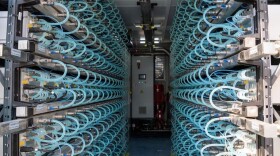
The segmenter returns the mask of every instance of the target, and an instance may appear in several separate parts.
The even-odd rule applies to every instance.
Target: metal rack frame
[[[15,43],[19,40],[29,40],[28,38],[24,38],[17,36],[18,32],[16,32],[17,30],[19,11],[23,11],[20,5],[25,4],[36,4],[39,2],[35,0],[9,0],[8,9],[8,19],[7,36],[6,45],[4,45],[3,49],[0,48],[2,56],[1,57],[5,59],[5,76],[1,72],[0,79],[2,84],[3,82],[4,90],[4,104],[0,114],[2,116],[3,114],[3,122],[8,123],[13,121],[16,117],[15,111],[14,107],[23,106],[29,106],[25,103],[21,102],[15,100],[17,96],[15,90],[20,87],[15,83],[16,79],[16,68],[23,67],[29,65],[34,58],[39,57],[50,59],[57,59],[65,63],[70,64],[81,67],[79,64],[75,63],[65,60],[41,54],[36,52],[32,53],[23,51],[20,51],[15,48]],[[3,156],[18,156],[19,154],[18,147],[19,143],[18,134],[14,133],[3,135]],[[96,69],[87,69],[97,73],[101,74],[115,78],[119,80],[124,80],[123,78],[117,75],[113,75],[105,71],[101,71]],[[32,117],[25,119],[19,119],[18,121],[22,122],[27,126],[22,128],[26,129],[27,129],[33,121],[29,122],[30,119],[34,119]],[[66,109],[54,111],[46,113],[46,115],[51,113],[61,112],[80,108],[71,107]],[[91,105],[104,104],[114,100],[99,102],[81,106],[82,107],[90,107]],[[41,115],[36,115],[41,117],[46,116],[43,114],[39,114]],[[20,54],[18,55],[13,55],[13,52]],[[124,100],[129,100],[129,98],[124,98]],[[18,131],[23,130],[19,127]]]
[[[251,66],[255,66],[257,70],[257,94],[258,92],[257,100],[249,103],[244,103],[244,106],[257,106],[260,108],[259,115],[257,119],[266,123],[272,124],[275,111],[273,109],[273,105],[271,99],[271,90],[273,83],[273,78],[271,75],[271,56],[266,56],[259,60],[245,61],[238,60],[242,51],[237,52],[225,57],[224,59],[231,59],[233,62],[230,64],[226,64],[221,67],[215,67],[214,71],[222,68],[226,69],[238,66],[247,65]],[[269,23],[268,18],[268,0],[256,0],[253,4],[256,10],[255,24],[256,26],[254,35],[247,35],[254,37],[256,40],[257,46],[265,42],[269,42],[268,23]],[[273,148],[277,147],[273,143],[273,139],[269,138],[265,138],[258,135],[257,140],[257,149],[258,147],[257,154],[259,156],[272,156],[274,151]],[[190,71],[186,71],[186,72],[176,77],[176,78],[181,76],[185,74]]]
[[[259,116],[259,119],[265,121],[263,122],[273,123],[273,108],[271,100],[271,87],[272,89],[271,82],[271,56],[266,56],[268,57],[264,57],[261,61],[261,69],[260,67],[261,73],[261,83],[260,87],[258,87],[259,91],[261,94],[263,106],[262,105],[263,114]],[[268,30],[268,4],[267,0],[258,0],[257,3],[257,10],[258,14],[257,18],[258,22],[258,32],[259,38],[261,43],[265,41],[269,41]],[[265,138],[258,136],[258,141],[257,143],[259,151],[258,150],[258,155],[261,155],[266,156],[273,155],[273,140],[268,138]]]

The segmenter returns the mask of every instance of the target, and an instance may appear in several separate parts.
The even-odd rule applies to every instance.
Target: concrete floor
[[[171,143],[170,138],[166,137],[167,138],[157,137],[143,137],[137,138],[139,137],[134,137],[130,139],[129,146],[129,156],[170,156],[171,154]]]

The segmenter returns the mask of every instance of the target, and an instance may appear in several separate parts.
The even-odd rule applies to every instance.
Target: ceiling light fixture
[[[161,24],[155,24],[153,25],[156,29],[157,28],[161,27]]]
[[[140,41],[140,44],[145,44],[145,41]]]
[[[160,42],[158,41],[154,41],[155,44],[158,44]]]
[[[138,24],[134,24],[136,28],[141,28],[142,30],[143,26],[139,24]]]

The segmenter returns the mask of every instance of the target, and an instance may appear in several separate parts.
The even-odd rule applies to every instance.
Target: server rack
[[[17,67],[19,67],[24,64],[28,64],[28,60],[29,61],[35,56],[31,54],[26,52],[17,51],[14,46],[15,42],[22,38],[17,37],[16,27],[17,25],[17,19],[18,13],[20,9],[19,5],[22,4],[34,3],[36,1],[28,0],[9,0],[8,26],[7,37],[7,42],[6,46],[2,47],[1,51],[5,56],[5,78],[4,76],[5,99],[3,109],[3,121],[2,126],[6,126],[4,124],[12,120],[15,120],[15,112],[14,107],[22,105],[21,103],[15,101],[15,88],[17,88],[15,81],[16,74],[15,72]],[[256,66],[259,74],[258,89],[259,95],[259,100],[256,102],[246,104],[249,105],[260,106],[262,112],[259,116],[259,120],[272,124],[273,122],[273,106],[271,102],[271,90],[272,84],[271,80],[278,76],[278,75],[271,76],[271,56],[264,56],[262,60],[246,61],[237,61],[238,56],[234,55],[227,58],[233,58],[236,64],[247,64]],[[258,0],[255,5],[257,6],[257,19],[255,20],[258,24],[256,31],[255,37],[259,45],[265,42],[269,42],[268,31],[268,19],[267,0]],[[4,156],[14,155],[18,155],[18,148],[14,145],[18,145],[17,134],[12,134],[6,133],[4,136]],[[258,155],[262,156],[273,155],[273,148],[277,148],[277,145],[273,145],[272,139],[259,136],[258,139],[258,144],[259,150]],[[19,127],[24,129],[28,127],[27,121],[20,120],[25,126]],[[18,54],[22,57],[17,57]],[[242,51],[240,54],[242,55]]]
[[[129,84],[124,88],[125,95],[121,97],[117,97],[109,100],[98,101],[85,105],[72,107],[50,111],[44,110],[36,113],[37,106],[32,104],[20,101],[20,76],[19,72],[20,68],[34,66],[34,60],[39,59],[55,59],[65,63],[101,74],[120,81],[129,82],[129,67],[125,69],[128,73],[127,75],[123,75],[113,74],[104,70],[89,68],[78,62],[68,60],[61,57],[53,56],[47,54],[43,54],[37,51],[39,49],[33,49],[35,45],[33,43],[32,39],[27,37],[22,37],[22,19],[24,21],[23,8],[38,4],[42,1],[32,0],[9,0],[8,9],[8,16],[7,37],[6,44],[0,45],[0,57],[5,60],[5,74],[6,75],[1,75],[1,81],[3,76],[3,79],[4,91],[4,103],[3,108],[1,111],[1,118],[3,114],[3,121],[1,124],[1,135],[3,135],[3,156],[16,156],[20,155],[20,146],[19,133],[31,128],[37,122],[46,122],[46,118],[51,118],[58,115],[65,115],[68,113],[78,112],[118,101],[123,100],[129,103],[130,98],[128,94]],[[50,16],[59,19],[57,15],[58,10],[52,9],[48,10],[41,6],[38,6],[37,10],[40,10],[41,14]],[[28,50],[18,50],[18,45],[21,40],[28,42],[27,46],[32,46],[32,52]],[[130,55],[127,51],[123,51],[123,61],[126,65],[130,64]],[[24,111],[25,113],[23,117],[17,117],[16,112],[18,107],[19,112]],[[46,3],[52,5],[54,1],[44,1]],[[77,32],[74,36],[78,38],[81,38]],[[63,29],[70,30],[67,25]],[[123,118],[128,119],[128,115]],[[128,133],[126,132],[127,137],[128,139]],[[44,121],[38,121],[43,119]]]
[[[271,80],[275,80],[279,76],[275,75],[271,75],[271,63],[272,55],[276,55],[273,51],[261,50],[264,48],[256,48],[257,57],[253,58],[246,58],[247,54],[246,50],[242,49],[225,57],[216,60],[221,60],[221,66],[222,67],[213,67],[212,72],[216,70],[223,69],[233,69],[239,66],[247,66],[255,67],[256,69],[257,76],[256,80],[257,84],[257,100],[243,104],[244,107],[249,106],[258,106],[259,112],[257,119],[266,125],[265,123],[272,125],[274,125],[274,130],[278,129],[274,123],[274,114],[278,111],[274,111],[273,105],[271,99],[271,89],[273,84]],[[268,25],[269,24],[268,17],[268,1],[264,0],[258,0],[256,1],[246,2],[251,3],[255,10],[256,15],[254,19],[254,34],[250,35],[245,35],[242,42],[246,42],[246,39],[251,40],[257,44],[253,47],[261,46],[267,43],[273,43],[269,40]],[[257,155],[262,156],[279,154],[273,152],[277,145],[273,144],[273,140],[271,137],[261,136],[260,133],[257,133]],[[247,122],[251,119],[246,118],[239,120],[230,121],[236,125],[255,133],[251,126],[244,126],[247,124],[238,123],[239,121],[243,122]],[[218,19],[224,19],[227,13],[232,11],[230,9],[225,12],[223,12],[221,8],[217,14],[212,16],[222,16]],[[192,69],[184,72],[172,78],[175,80],[182,77],[189,72],[199,69],[195,67]],[[178,80],[177,82],[189,81],[188,76],[187,78]],[[222,63],[224,59],[233,61],[230,63]],[[227,5],[230,1],[222,1],[223,5]],[[204,110],[198,104],[197,106],[193,106],[201,109],[202,112]],[[275,133],[274,139],[277,139],[277,134]],[[201,64],[206,63],[204,64],[211,63],[206,61]],[[198,81],[201,81],[201,78],[198,78]],[[180,99],[175,96],[174,99]],[[244,2],[246,1],[235,1],[238,2]],[[185,95],[186,99],[189,95]],[[193,82],[196,80],[189,80]],[[202,67],[199,64],[198,67]],[[188,103],[190,101],[184,101]]]

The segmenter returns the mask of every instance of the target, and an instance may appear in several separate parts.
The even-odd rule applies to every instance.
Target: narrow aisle
[[[171,154],[171,141],[169,137],[134,137],[130,139],[129,146],[129,156],[170,156]]]

